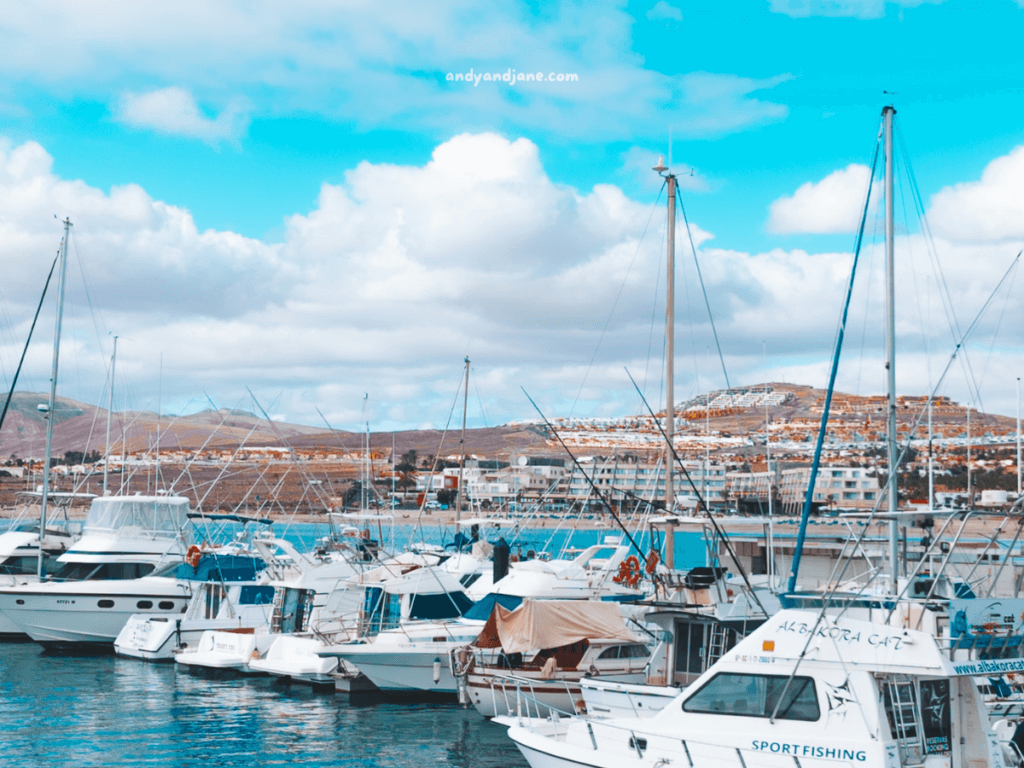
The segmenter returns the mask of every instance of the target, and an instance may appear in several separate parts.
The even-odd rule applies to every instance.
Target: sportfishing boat
[[[187,522],[188,498],[169,496],[111,496],[94,498],[83,526],[83,536],[58,559],[59,568],[42,582],[0,587],[0,611],[34,641],[50,647],[89,645],[110,647],[130,616],[140,611],[156,610],[163,615],[175,615],[184,611],[192,594],[187,583],[175,577],[186,550],[181,533]]]
[[[764,623],[653,717],[593,719],[579,717],[546,719],[502,718],[510,726],[509,733],[533,768],[554,768],[692,765],[780,768],[786,766],[960,766],[1004,768],[1003,747],[990,725],[973,666],[952,664],[929,633],[804,611],[784,610]]]

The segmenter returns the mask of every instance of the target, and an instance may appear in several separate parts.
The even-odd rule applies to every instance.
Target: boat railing
[[[566,716],[576,716],[586,713],[581,706],[582,698],[578,703],[579,688],[578,683],[574,686],[569,681],[554,679],[537,679],[516,675],[512,673],[498,673],[490,675],[489,685],[491,694],[493,710],[498,715],[501,711],[499,704],[503,704],[508,716],[514,715],[519,719],[547,718],[553,713]],[[535,690],[538,685],[548,688],[563,688],[572,711],[561,709],[549,700],[543,700]]]

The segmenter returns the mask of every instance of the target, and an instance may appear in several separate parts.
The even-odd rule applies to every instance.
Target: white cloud
[[[109,354],[108,329],[120,335],[118,374],[151,410],[162,388],[165,411],[185,412],[187,402],[235,406],[250,386],[271,413],[318,425],[317,407],[340,429],[359,425],[363,393],[370,393],[380,430],[446,422],[467,353],[491,424],[535,415],[519,388],[524,387],[551,414],[568,414],[585,376],[587,386],[575,413],[626,413],[640,408],[622,367],[645,379],[657,400],[664,298],[663,216],[651,219],[651,200],[635,201],[610,184],[582,191],[549,179],[533,142],[488,133],[459,135],[436,147],[430,160],[419,167],[360,163],[338,185],[324,184],[315,208],[287,219],[283,243],[273,245],[225,231],[198,231],[188,212],[154,199],[136,184],[104,191],[54,175],[52,159],[39,144],[0,145],[0,253],[5,309],[14,327],[0,342],[4,371],[17,356],[60,234],[55,212],[75,222],[67,331],[61,394],[97,403]],[[733,384],[754,383],[766,379],[760,343],[767,340],[775,369],[792,372],[822,370],[831,352],[837,309],[847,278],[851,254],[775,250],[750,254],[712,246],[717,242],[694,222],[702,269]],[[709,326],[687,243],[677,255],[677,373],[680,398],[696,388],[694,369],[700,369],[702,388],[722,386]],[[937,246],[965,328],[1017,251],[1007,243],[955,243],[939,237]],[[922,303],[937,280],[901,261],[900,351],[913,356],[924,333],[934,358],[950,346],[938,299]],[[862,380],[855,361],[842,371],[848,388],[874,392],[881,386],[878,277],[861,276],[848,335],[848,356],[864,355]],[[991,372],[1012,370],[1024,333],[1024,305],[1014,294],[993,304],[1005,309]],[[44,389],[49,367],[48,334],[39,329],[29,359],[24,387]],[[1000,316],[995,312],[980,325],[973,349],[988,351]],[[925,371],[898,365],[900,386],[917,385]],[[927,253],[919,239],[903,237],[897,247],[912,255]],[[879,270],[879,248],[868,246],[863,254],[864,270]],[[79,277],[84,272],[90,284],[87,298]],[[98,317],[95,332],[86,303]]]
[[[240,93],[252,101],[252,115],[321,115],[365,129],[384,127],[450,136],[455,114],[461,126],[491,126],[499,129],[556,131],[563,136],[618,140],[663,134],[665,107],[678,110],[690,134],[715,136],[786,117],[786,107],[751,98],[752,91],[772,87],[767,80],[754,81],[728,74],[698,75],[697,81],[712,79],[728,91],[710,99],[694,90],[695,80],[650,70],[632,45],[633,17],[623,8],[589,9],[570,4],[555,6],[536,19],[526,18],[516,5],[493,5],[483,14],[468,0],[428,7],[405,0],[390,4],[386,15],[376,5],[357,2],[325,4],[319,0],[295,0],[286,4],[263,1],[240,6],[230,0],[184,0],[169,6],[111,1],[99,12],[94,4],[66,0],[45,5],[19,4],[7,10],[0,25],[0,73],[6,81],[106,102],[112,93],[138,94],[159,86],[160,104],[146,106],[140,120],[146,126],[220,140],[241,135],[229,120],[207,116],[173,88],[194,96],[202,104],[228,105]],[[554,72],[580,75],[575,82],[469,86],[445,82],[445,74],[472,70],[479,72]],[[675,23],[680,11],[663,0],[650,11]],[[227,108],[227,114],[243,124],[248,108]]]
[[[648,20],[657,21],[667,21],[682,22],[683,18],[682,11],[677,7],[672,5],[664,0],[660,0],[647,12],[646,16]]]
[[[761,100],[752,96],[756,92],[772,89],[793,78],[789,74],[763,79],[757,79],[706,72],[695,72],[678,77],[675,82],[678,97],[674,105],[677,117],[672,120],[672,126],[680,128],[683,136],[719,136],[741,130],[749,126],[780,121],[788,116],[789,110],[785,105]]]
[[[861,19],[870,19],[884,17],[886,4],[898,5],[901,9],[905,7],[916,7],[923,4],[941,4],[945,0],[770,0],[770,10],[775,13],[780,13],[795,17],[825,16],[830,17],[853,17]]]
[[[931,197],[928,218],[934,231],[961,242],[993,242],[1024,239],[1024,146],[1019,146],[1008,154],[992,161],[984,170],[980,180],[960,183],[943,189]]]
[[[127,93],[123,95],[115,111],[115,119],[136,128],[146,128],[171,135],[198,139],[214,145],[224,142],[237,143],[248,127],[249,119],[246,99],[233,99],[215,119],[207,116],[200,108],[192,94],[180,87],[170,87],[139,94]]]
[[[808,182],[800,186],[792,196],[779,198],[771,204],[767,227],[770,232],[781,234],[812,233],[821,234],[839,234],[856,232],[859,227],[871,170],[865,165],[851,164],[844,169],[835,171],[818,182]]]

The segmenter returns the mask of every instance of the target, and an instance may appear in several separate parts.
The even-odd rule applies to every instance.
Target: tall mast
[[[671,515],[674,509],[674,484],[673,480],[674,460],[673,445],[674,429],[674,270],[675,214],[677,179],[664,164],[664,159],[660,157],[657,165],[652,169],[666,178],[668,195],[667,204],[668,208],[666,310],[666,415],[665,432],[666,438],[664,503],[666,514]],[[674,528],[670,522],[666,529],[665,554],[665,564],[670,569],[674,567]]]
[[[932,405],[929,401],[928,410],[928,509],[931,513],[934,503],[934,475],[933,452],[933,436],[932,413]]]
[[[365,422],[365,444],[363,474],[363,479],[361,483],[361,508],[365,514],[368,510],[368,485],[370,481],[371,468],[370,463],[370,436],[368,404],[368,393],[364,393],[364,403],[363,414]]]
[[[898,523],[896,517],[898,497],[897,481],[898,467],[895,376],[895,297],[894,242],[894,210],[893,187],[894,168],[892,120],[896,110],[890,105],[883,108],[885,155],[885,230],[886,256],[886,360],[887,378],[887,461],[889,473],[888,508],[890,515],[889,537],[891,589],[894,594],[898,593]]]
[[[470,368],[470,360],[467,355],[465,359],[464,404],[462,419],[461,446],[461,453],[458,484],[456,499],[456,512],[455,519],[457,524],[461,518],[461,512],[463,500],[463,482],[464,468],[466,456],[466,446],[465,441],[467,409],[468,405],[468,384]]]
[[[50,387],[47,415],[46,441],[40,514],[39,547],[37,573],[40,579],[46,578],[43,546],[45,534],[49,493],[52,451],[52,440],[61,332],[66,280],[67,251],[71,222],[67,217],[64,221],[64,235],[61,247],[57,307]]]
[[[109,471],[110,449],[111,420],[113,405],[114,379],[116,359],[116,348],[118,336],[113,336],[113,351],[111,360],[110,379],[110,388],[108,400],[108,414],[106,428],[105,457],[104,464],[103,487],[103,496],[108,495],[108,477]]]

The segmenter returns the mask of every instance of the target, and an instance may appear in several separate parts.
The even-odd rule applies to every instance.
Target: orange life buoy
[[[645,570],[648,575],[652,575],[655,573],[659,560],[659,556],[657,552],[652,550],[646,561]]]
[[[630,587],[635,587],[639,582],[642,573],[639,559],[634,555],[629,555],[620,566],[620,576],[623,576],[623,567],[627,572],[621,582]]]
[[[188,550],[185,559],[186,563],[195,569],[197,568],[202,555],[202,551],[200,547],[196,545],[192,545]]]

